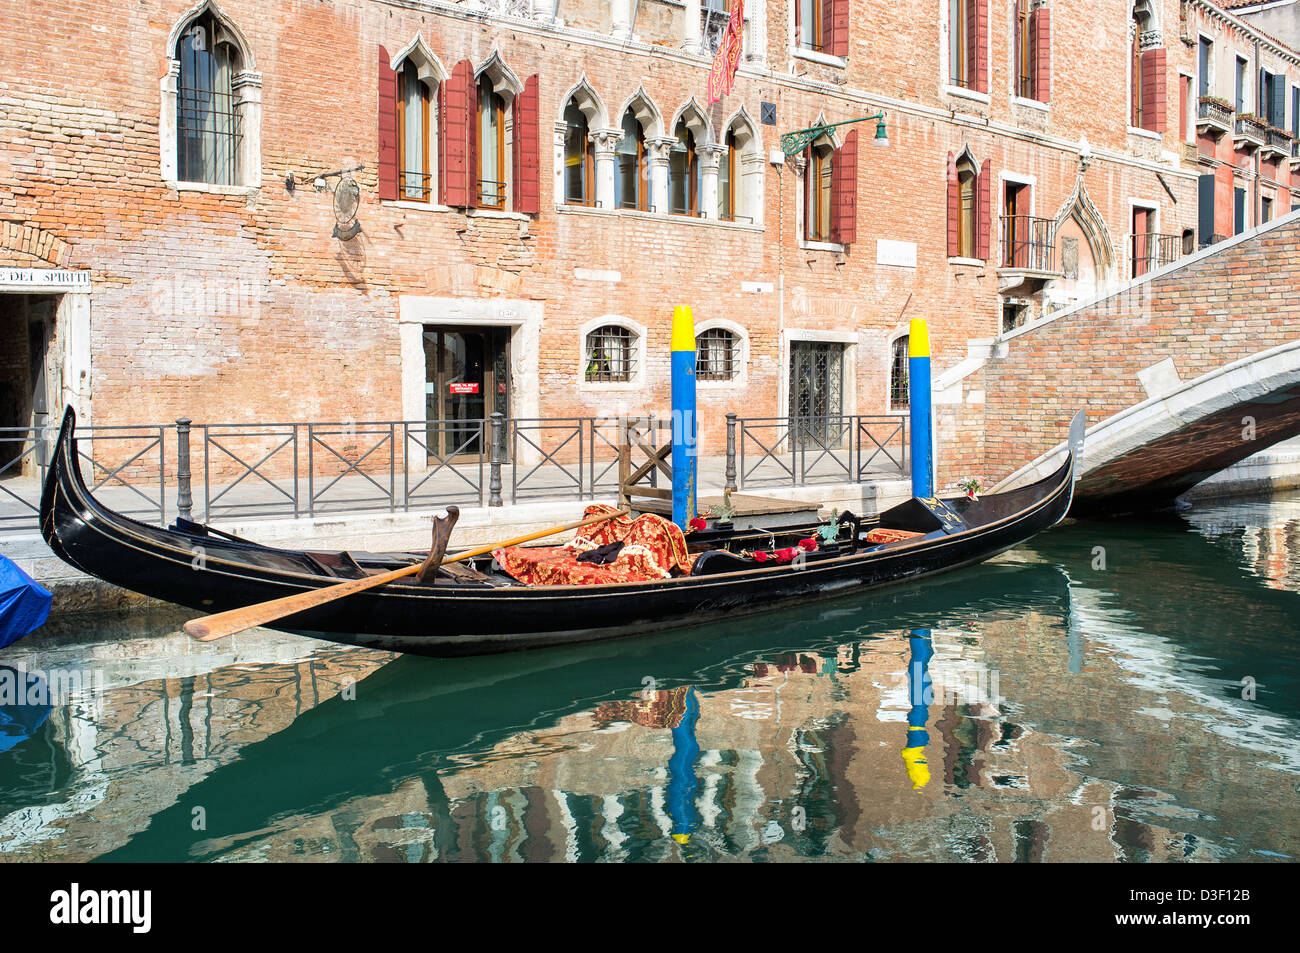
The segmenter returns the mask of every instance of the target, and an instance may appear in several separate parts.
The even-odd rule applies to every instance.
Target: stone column
[[[261,186],[261,149],[262,73],[244,70],[236,74],[232,82],[235,115],[241,135],[238,158],[237,181],[240,185],[256,188]]]
[[[684,26],[683,33],[683,46],[686,52],[693,54],[701,53],[702,41],[701,31],[702,19],[702,7],[701,0],[685,0]]]
[[[612,0],[611,7],[611,35],[616,40],[622,41],[630,39],[632,34],[632,11],[634,0]]]
[[[750,218],[755,225],[762,225],[764,218],[764,203],[763,178],[766,162],[764,155],[755,147],[741,154],[739,165],[740,181],[737,185],[738,207],[733,213]]]
[[[621,128],[611,128],[593,131],[588,137],[593,144],[595,174],[595,197],[598,207],[605,209],[615,209],[616,148],[623,138],[624,134]]]
[[[766,0],[748,0],[747,11],[749,22],[749,47],[744,59],[748,62],[760,62],[765,60],[767,43],[766,8]]]
[[[168,70],[160,82],[160,117],[159,128],[160,150],[160,174],[163,181],[168,183],[176,181],[178,176],[177,145],[177,103],[180,62],[174,59],[169,61]]]
[[[649,171],[650,190],[649,203],[654,211],[660,214],[667,214],[669,210],[669,191],[668,187],[669,159],[670,150],[678,141],[672,137],[647,137],[645,141],[647,160]]]
[[[561,120],[554,123],[554,201],[557,206],[565,203],[564,181],[565,161],[565,142],[567,131],[567,124]]]
[[[700,209],[703,218],[714,220],[718,219],[718,173],[721,160],[727,151],[727,146],[719,144],[707,144],[696,147],[701,174]]]

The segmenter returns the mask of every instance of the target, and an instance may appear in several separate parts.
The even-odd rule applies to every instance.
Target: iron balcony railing
[[[1283,129],[1271,126],[1266,129],[1266,148],[1280,156],[1291,156],[1293,143],[1291,136]]]
[[[1137,277],[1176,260],[1182,255],[1183,237],[1177,234],[1145,233],[1135,233],[1130,235],[1132,254],[1132,277]]]
[[[1024,215],[1001,216],[1002,268],[1056,274],[1055,254],[1055,220]]]
[[[1211,97],[1201,97],[1198,102],[1197,109],[1197,125],[1229,132],[1233,127],[1234,111],[1232,106],[1221,100]]]
[[[1250,114],[1236,116],[1234,131],[1234,141],[1262,146],[1266,143],[1268,126],[1256,117]]]

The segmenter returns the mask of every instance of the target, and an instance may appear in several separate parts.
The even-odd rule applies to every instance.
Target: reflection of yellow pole
[[[929,783],[931,776],[926,759],[924,746],[903,748],[900,753],[906,765],[906,772],[913,785],[913,790],[919,790]]]
[[[910,653],[908,677],[910,707],[908,719],[907,745],[899,752],[905,763],[907,775],[917,792],[929,783],[931,776],[924,749],[930,738],[926,726],[928,719],[928,705],[931,701],[932,683],[928,669],[928,663],[933,655],[929,629],[913,630],[909,639]]]

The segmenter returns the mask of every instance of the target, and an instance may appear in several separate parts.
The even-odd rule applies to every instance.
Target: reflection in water
[[[911,655],[908,668],[910,707],[908,715],[908,730],[906,742],[901,754],[906,766],[906,772],[915,790],[919,790],[928,784],[931,776],[925,754],[925,747],[929,742],[929,735],[926,729],[929,716],[928,705],[932,697],[932,680],[929,673],[928,664],[934,653],[930,630],[913,630],[909,643]]]
[[[1295,858],[1300,847],[1295,801],[1300,782],[1296,569],[1300,502],[1201,508],[1184,521],[1070,524],[995,562],[916,586],[618,643],[456,661],[406,658],[260,632],[202,647],[177,634],[175,618],[27,640],[3,656],[11,668],[93,672],[95,691],[55,702],[43,723],[0,705],[0,724],[26,724],[24,737],[0,752],[0,859],[510,861],[768,860],[1167,861]],[[1095,547],[1106,549],[1105,569],[1093,568]]]

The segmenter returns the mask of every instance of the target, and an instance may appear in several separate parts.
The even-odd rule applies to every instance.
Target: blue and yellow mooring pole
[[[908,675],[910,708],[908,715],[908,726],[906,744],[900,753],[906,767],[906,771],[914,790],[920,790],[928,784],[931,777],[925,752],[929,739],[927,727],[928,717],[928,706],[933,697],[932,684],[928,666],[934,652],[929,629],[912,630],[909,640],[910,654]]]
[[[696,406],[696,346],[692,312],[689,306],[676,306],[673,311],[671,335],[671,374],[673,521],[685,531],[696,512],[697,425]]]
[[[912,493],[913,497],[932,498],[935,494],[932,411],[931,368],[928,329],[924,318],[913,318],[910,323],[908,353],[911,472]]]

